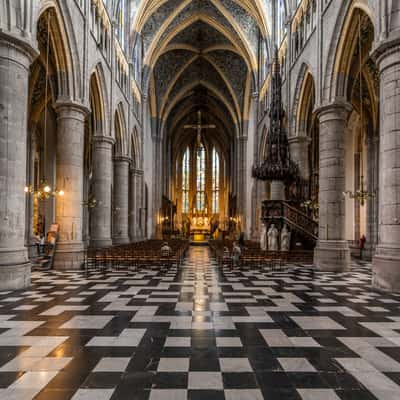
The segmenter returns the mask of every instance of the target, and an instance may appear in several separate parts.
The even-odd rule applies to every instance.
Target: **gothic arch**
[[[115,127],[115,156],[128,156],[128,147],[126,131],[126,125],[123,108],[121,103],[116,107],[114,123]]]
[[[94,131],[95,135],[102,135],[107,136],[109,132],[107,128],[107,116],[108,104],[105,86],[104,76],[101,64],[98,64],[91,75],[90,82],[89,99],[90,97],[91,110],[93,114],[93,121],[95,122]]]
[[[132,166],[135,168],[139,169],[141,164],[140,149],[138,132],[138,128],[135,126],[132,131],[131,135],[130,148],[130,154],[132,161]]]
[[[354,39],[357,36],[355,31],[358,25],[353,22],[359,12],[364,13],[370,20],[375,29],[373,14],[368,4],[367,0],[354,0],[349,4],[343,2],[336,24],[342,29],[336,29],[329,48],[330,57],[327,62],[325,74],[322,100],[326,102],[332,101],[336,98],[345,98],[346,88],[348,81],[345,76],[350,67],[352,55],[355,46]]]
[[[296,111],[295,130],[295,136],[307,136],[309,128],[307,124],[309,118],[313,113],[315,102],[315,82],[313,76],[308,70],[304,78],[299,98],[298,107]]]
[[[297,125],[298,115],[301,99],[303,92],[304,86],[308,75],[312,76],[309,65],[306,63],[304,61],[300,68],[297,79],[294,95],[292,107],[292,112],[290,136],[297,136]]]
[[[67,7],[62,4],[62,2],[58,2],[51,0],[43,0],[38,7],[37,22],[49,12],[53,13],[50,22],[50,46],[54,54],[56,66],[59,89],[58,97],[77,100],[82,100],[79,54],[77,43],[75,37],[72,20]]]

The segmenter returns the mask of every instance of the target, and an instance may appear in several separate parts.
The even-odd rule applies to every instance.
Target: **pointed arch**
[[[138,133],[138,128],[135,126],[132,131],[131,135],[130,148],[130,156],[132,160],[132,166],[135,168],[139,169],[141,164],[140,149],[139,142],[140,144]]]
[[[123,107],[121,102],[117,107],[115,114],[114,124],[115,126],[115,156],[127,156],[128,154],[127,138],[126,131],[126,126]]]
[[[314,79],[310,71],[307,71],[304,78],[299,98],[298,107],[296,111],[295,130],[295,136],[307,136],[309,128],[308,124],[310,123],[309,119],[313,112],[314,107],[315,103],[315,86]]]
[[[56,66],[57,79],[58,83],[58,97],[70,98],[81,101],[82,98],[79,53],[77,43],[74,32],[71,16],[68,10],[61,2],[57,2],[53,0],[45,0],[40,2],[37,15],[37,22],[44,18],[47,20],[48,13],[51,13],[50,22],[50,47],[53,54]],[[38,27],[36,27],[35,34],[36,34]]]
[[[351,65],[352,55],[357,44],[355,40],[357,36],[358,23],[354,23],[356,18],[359,13],[365,14],[370,20],[376,32],[376,27],[374,21],[373,14],[368,4],[367,0],[353,0],[351,3],[343,2],[337,21],[336,26],[340,26],[342,29],[336,29],[336,33],[332,38],[329,54],[333,54],[332,58],[328,58],[325,73],[324,91],[322,95],[325,102],[329,102],[337,98],[344,98],[348,82],[347,75]]]
[[[100,62],[95,68],[91,75],[90,79],[89,90],[89,98],[91,109],[93,115],[94,127],[94,134],[99,135],[107,136],[109,132],[107,124],[108,119],[107,117],[108,103],[105,84],[103,69]]]

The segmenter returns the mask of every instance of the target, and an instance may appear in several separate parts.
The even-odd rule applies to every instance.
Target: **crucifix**
[[[214,125],[202,125],[202,114],[200,110],[199,110],[197,114],[198,116],[198,121],[196,125],[186,125],[185,124],[184,129],[193,129],[197,130],[197,144],[199,148],[201,145],[201,134],[202,130],[207,129],[216,129],[216,126]]]

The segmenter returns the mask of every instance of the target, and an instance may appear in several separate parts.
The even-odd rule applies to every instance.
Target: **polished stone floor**
[[[184,266],[164,272],[148,269],[90,274],[89,279],[77,272],[46,272],[33,274],[33,285],[29,290],[0,293],[0,399],[108,400],[112,399],[149,400],[257,400],[261,399],[316,400],[400,400],[400,296],[377,293],[370,288],[369,264],[355,265],[351,272],[342,274],[317,273],[304,266],[288,265],[281,271],[219,270],[206,247],[191,248]]]

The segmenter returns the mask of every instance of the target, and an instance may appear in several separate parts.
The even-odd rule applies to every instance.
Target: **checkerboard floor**
[[[289,265],[279,272],[219,269],[206,247],[192,247],[183,266],[164,272],[148,269],[94,273],[87,277],[78,272],[33,272],[33,286],[27,290],[0,293],[0,399],[147,400],[223,400],[285,400],[400,400],[400,295],[382,294],[371,289],[370,264],[355,264],[350,272],[339,274],[319,273],[306,266]]]

